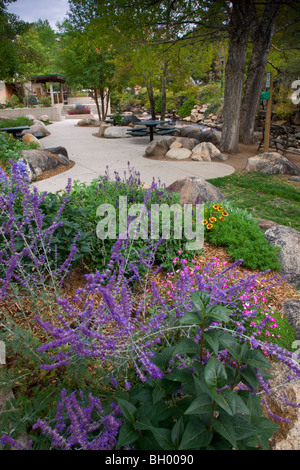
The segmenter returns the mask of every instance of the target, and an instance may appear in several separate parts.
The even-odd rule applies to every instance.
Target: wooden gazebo
[[[64,104],[64,89],[63,84],[67,81],[63,76],[55,74],[47,74],[43,75],[32,76],[30,80],[32,84],[35,84],[35,90],[37,97],[43,94],[50,95],[52,104],[53,107],[56,104]],[[53,83],[59,83],[60,87],[59,91],[53,91]],[[49,89],[47,85],[47,84],[49,84]]]

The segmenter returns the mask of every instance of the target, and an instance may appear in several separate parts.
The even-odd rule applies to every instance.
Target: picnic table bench
[[[270,137],[269,146],[271,147],[275,147],[276,151],[281,150],[284,152],[287,150],[289,143],[289,134],[285,126],[279,125],[272,125],[271,123],[270,132]],[[258,150],[262,147],[264,143],[265,130],[263,127],[263,135],[258,147]]]
[[[12,134],[15,139],[18,140],[22,140],[22,136],[25,135],[21,133],[25,130],[27,130],[31,128],[28,126],[16,126],[18,127],[14,127],[0,128],[0,131],[6,132]],[[44,135],[40,133],[32,133],[37,139],[44,137]]]
[[[171,134],[175,132],[175,127],[171,127],[169,121],[148,120],[150,121],[143,121],[137,125],[138,127],[127,130],[127,134],[134,136],[143,136],[150,135],[150,141],[152,141],[154,134],[160,135],[164,135]],[[163,124],[168,124],[167,126]]]

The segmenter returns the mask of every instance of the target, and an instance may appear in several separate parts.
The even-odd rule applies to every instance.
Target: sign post
[[[269,88],[269,93],[268,91],[269,97],[267,103],[266,117],[265,122],[264,143],[264,153],[269,151],[270,135],[271,121],[272,107],[272,103],[273,81],[273,72],[270,73],[267,73],[266,86],[266,88]]]

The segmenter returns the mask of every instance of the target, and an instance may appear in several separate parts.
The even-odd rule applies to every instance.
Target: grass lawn
[[[292,182],[288,180],[288,176],[270,175],[259,173],[250,173],[239,170],[228,176],[221,178],[207,180],[219,189],[227,200],[234,202],[237,206],[250,212],[256,218],[261,218],[273,221],[279,224],[289,226],[300,231],[300,183]]]

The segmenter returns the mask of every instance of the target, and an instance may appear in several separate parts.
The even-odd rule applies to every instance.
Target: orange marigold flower
[[[224,217],[222,216],[219,217],[220,220],[224,220]]]
[[[211,223],[207,225],[207,229],[211,229],[213,227],[213,223],[212,225]]]

